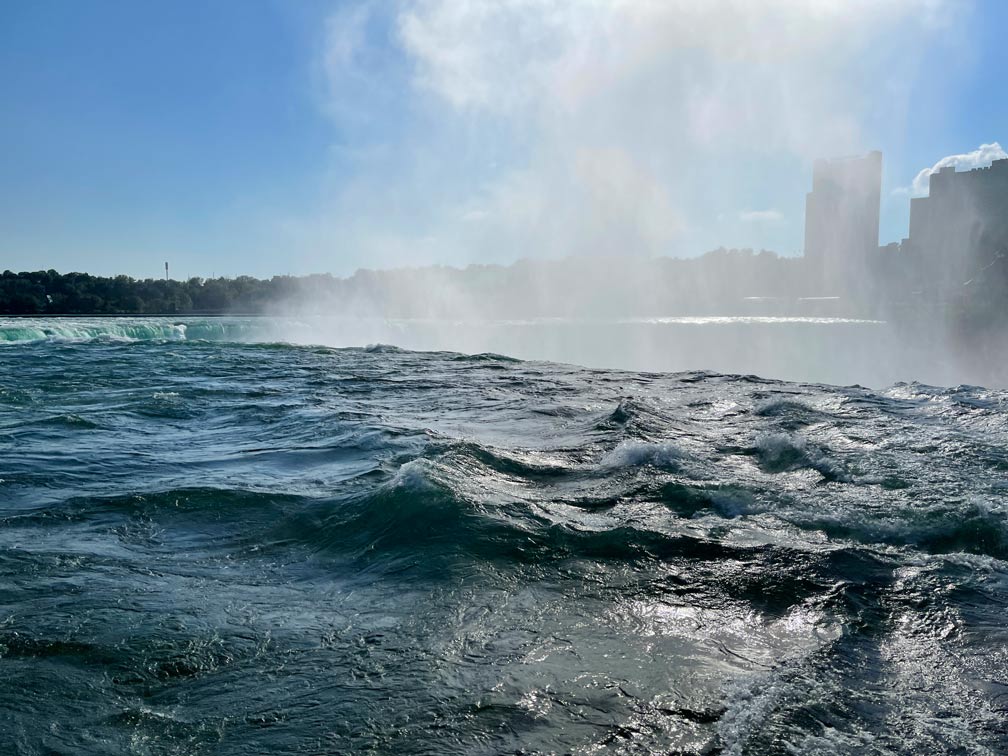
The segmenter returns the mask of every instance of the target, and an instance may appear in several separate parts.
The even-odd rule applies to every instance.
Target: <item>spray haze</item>
[[[953,43],[963,14],[937,2],[610,2],[543,2],[520,0],[492,3],[431,0],[391,5],[368,3],[345,5],[328,20],[324,104],[345,129],[344,113],[354,121],[375,122],[389,114],[388,93],[373,84],[391,63],[376,47],[393,46],[405,94],[396,112],[410,123],[410,134],[395,146],[379,136],[350,156],[356,178],[337,183],[317,216],[291,221],[300,241],[308,240],[320,257],[350,254],[365,268],[424,263],[508,262],[520,257],[559,257],[581,253],[694,255],[721,245],[771,248],[790,255],[801,251],[801,194],[813,159],[877,149],[879,122],[903,123],[922,57]],[[790,222],[754,227],[743,215],[753,208],[775,208]]]
[[[353,295],[327,299],[320,309],[346,318],[371,318],[360,339],[389,340],[405,346],[490,351],[598,365],[670,370],[702,367],[827,381],[887,383],[904,378],[954,381],[957,373],[936,369],[931,342],[910,355],[896,346],[906,334],[876,334],[882,322],[910,296],[878,262],[880,201],[907,204],[906,192],[880,193],[880,159],[862,180],[858,175],[818,192],[821,248],[810,249],[806,196],[821,157],[866,154],[910,124],[908,115],[928,57],[960,51],[970,6],[939,1],[839,2],[578,2],[422,0],[390,5],[362,2],[343,6],[327,21],[323,101],[338,123],[376,123],[389,112],[388,93],[366,85],[387,72],[391,46],[405,98],[395,107],[410,126],[402,143],[375,136],[350,157],[353,179],[336,182],[317,216],[293,221],[299,240],[315,249],[320,268],[333,256],[375,269],[406,267],[405,272],[354,276]],[[944,164],[971,165],[1000,153],[995,142],[893,181],[916,186]],[[732,326],[689,333],[697,318],[725,317]],[[566,319],[580,323],[549,335],[536,321]],[[806,327],[822,317],[847,324],[827,333]],[[303,300],[280,311],[304,312]],[[931,76],[930,91],[938,96],[941,83]],[[421,331],[407,324],[416,318],[427,322]],[[382,317],[400,320],[394,328],[381,325]],[[666,258],[700,258],[676,264]]]
[[[914,321],[926,296],[934,300],[925,320],[944,326],[964,298],[955,287],[990,269],[998,252],[976,249],[962,265],[941,271],[945,288],[935,297],[913,254],[927,244],[904,245],[911,212],[936,172],[989,165],[1003,155],[996,133],[942,135],[938,127],[976,74],[974,3],[945,0],[818,1],[554,0],[347,0],[279,14],[311,19],[287,48],[301,56],[291,69],[317,131],[277,122],[264,143],[249,138],[260,126],[255,119],[218,133],[206,119],[213,155],[187,164],[212,166],[237,144],[245,166],[260,160],[272,186],[256,202],[237,192],[227,196],[242,227],[187,213],[209,235],[177,253],[167,238],[155,252],[186,285],[153,287],[71,282],[70,291],[56,290],[53,274],[4,284],[29,313],[188,314],[268,312],[341,321],[339,327],[319,327],[318,340],[343,346],[381,340],[412,347],[492,351],[605,366],[663,370],[705,368],[832,381],[870,380],[858,369],[822,369],[822,353],[837,331],[819,328],[791,349],[795,323]],[[816,168],[869,154],[886,156],[861,181]],[[497,325],[546,321],[577,321],[585,333],[547,336],[535,324],[503,338]],[[895,359],[893,366],[871,380],[956,377]],[[252,75],[236,89],[264,93],[255,105],[273,104],[283,80]],[[123,212],[122,231],[146,258],[144,213]],[[251,273],[331,274],[329,279],[241,281]],[[988,244],[983,213],[960,202],[971,217],[970,238]],[[271,152],[293,136],[314,137],[297,151]],[[671,337],[700,317],[703,336]],[[172,203],[189,196],[190,181],[173,184]],[[750,324],[729,338],[718,323]],[[222,196],[214,169],[206,194]],[[851,365],[874,365],[874,353],[849,360]],[[227,255],[218,243],[230,228]]]

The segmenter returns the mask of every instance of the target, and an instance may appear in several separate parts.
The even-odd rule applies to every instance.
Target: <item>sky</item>
[[[927,192],[926,171],[947,163],[966,169],[1002,156],[1008,143],[1008,48],[1001,39],[1008,24],[1008,2],[959,0],[343,0],[216,0],[210,3],[181,0],[8,0],[0,4],[0,270],[58,269],[148,277],[162,275],[165,260],[173,277],[296,274],[439,264],[501,263],[582,255],[693,256],[719,246],[765,248],[789,255],[802,253],[804,202],[814,159],[883,151],[882,244],[906,236],[910,197]]]

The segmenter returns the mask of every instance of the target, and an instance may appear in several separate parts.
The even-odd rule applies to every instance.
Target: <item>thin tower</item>
[[[169,269],[168,263],[166,260],[164,264],[165,270],[165,277],[166,283],[169,279],[169,272],[168,267]]]

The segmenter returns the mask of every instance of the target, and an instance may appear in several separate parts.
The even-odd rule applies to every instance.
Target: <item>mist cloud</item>
[[[941,0],[808,1],[564,0],[419,0],[400,4],[347,3],[330,18],[324,67],[333,118],[350,109],[353,120],[400,118],[410,124],[407,134],[377,135],[344,163],[319,217],[294,220],[290,226],[322,252],[335,246],[374,266],[430,262],[508,261],[525,256],[562,256],[581,253],[694,254],[721,243],[799,250],[801,234],[798,207],[803,195],[792,175],[804,185],[813,158],[877,149],[877,122],[897,123],[904,117],[918,64],[962,17]],[[782,208],[738,213],[737,207]]]

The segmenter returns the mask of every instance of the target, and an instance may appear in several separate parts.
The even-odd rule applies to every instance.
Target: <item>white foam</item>
[[[762,456],[769,462],[778,461],[787,455],[799,455],[804,459],[807,452],[807,444],[803,438],[795,434],[776,432],[762,433],[756,437],[755,446]]]
[[[600,463],[602,467],[619,469],[623,468],[645,466],[652,466],[662,468],[677,468],[683,456],[681,450],[673,444],[666,442],[651,443],[639,441],[625,440],[604,455]]]
[[[399,467],[389,484],[390,487],[416,491],[426,491],[436,487],[430,479],[429,472],[429,465],[426,460],[416,459],[407,462]]]

